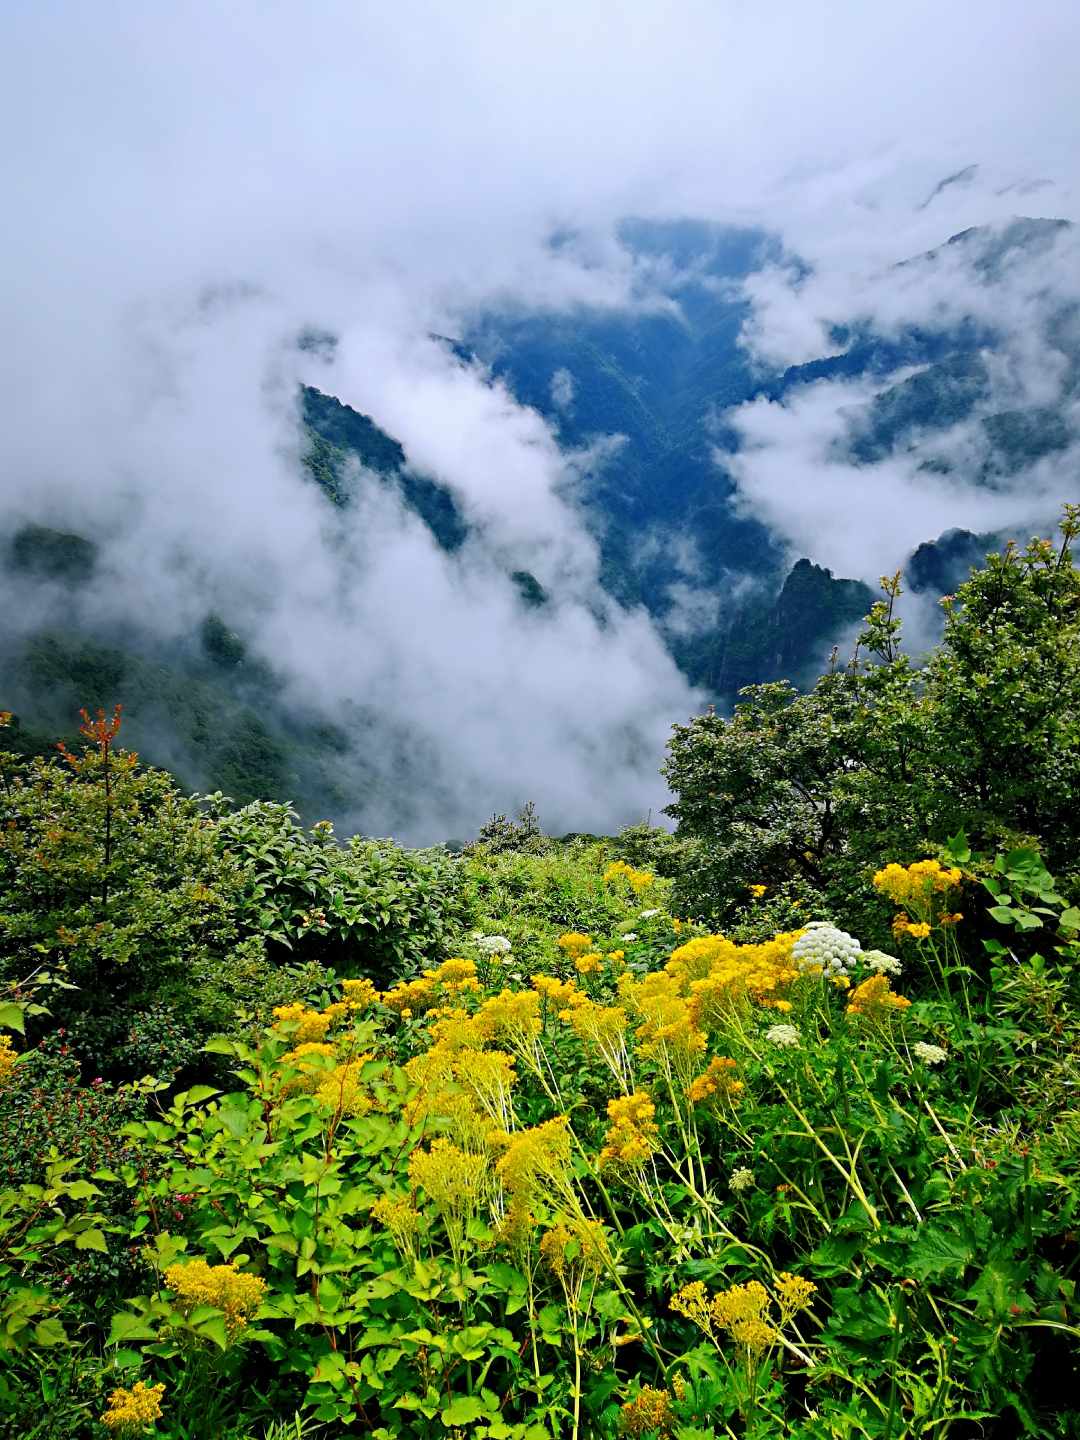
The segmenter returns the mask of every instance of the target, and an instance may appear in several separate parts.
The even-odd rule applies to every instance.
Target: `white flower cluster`
[[[945,1061],[947,1057],[946,1051],[940,1046],[920,1041],[913,1046],[913,1051],[916,1057],[930,1065],[939,1064]]]
[[[653,917],[661,913],[659,909],[650,909],[640,912],[641,918],[648,919]]]
[[[902,972],[902,966],[899,960],[878,950],[863,951],[860,958],[863,964],[869,969],[877,973],[899,976]]]
[[[489,956],[501,955],[510,952],[512,948],[511,942],[503,936],[491,936],[481,935],[475,939],[476,946],[482,955]]]
[[[771,1027],[766,1033],[766,1040],[781,1048],[800,1048],[800,1032],[796,1026],[788,1024],[778,1024]]]
[[[792,957],[800,971],[821,967],[825,976],[845,974],[861,949],[859,941],[849,934],[826,922],[811,922],[805,934],[793,946]]]
[[[627,932],[622,934],[621,939],[625,942],[632,942],[636,941],[638,937],[635,932]]]
[[[739,1194],[752,1187],[755,1182],[755,1176],[753,1171],[745,1167],[741,1167],[732,1172],[729,1182],[731,1188]]]

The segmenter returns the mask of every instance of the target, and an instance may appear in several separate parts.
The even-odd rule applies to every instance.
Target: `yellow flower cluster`
[[[358,979],[346,979],[342,982],[343,1002],[350,1011],[363,1011],[379,1000],[379,992],[368,978],[360,978]]]
[[[312,1093],[319,1087],[321,1080],[328,1072],[328,1067],[320,1062],[324,1060],[333,1061],[337,1053],[334,1044],[318,1041],[310,1041],[296,1046],[281,1058],[280,1067],[293,1067],[300,1072],[298,1076],[285,1084],[283,1093],[290,1095],[301,1093]]]
[[[559,1019],[569,1024],[586,1048],[597,1052],[612,1071],[621,1087],[626,1088],[630,1078],[630,1060],[626,1042],[627,1018],[625,1010],[620,1007],[604,1006],[597,1004],[580,992],[571,992],[568,997],[568,1008],[559,1012]]]
[[[652,972],[636,982],[628,974],[620,977],[619,987],[620,997],[643,1021],[634,1033],[638,1041],[637,1053],[653,1061],[667,1071],[674,1071],[686,1086],[707,1044],[707,1034],[697,1023],[697,1006],[682,994],[683,987],[681,976],[666,971]]]
[[[561,1222],[546,1231],[540,1243],[541,1256],[551,1270],[569,1291],[576,1290],[585,1277],[598,1275],[604,1272],[607,1246],[602,1226],[595,1222],[582,1219],[572,1223]]]
[[[415,1012],[424,1013],[439,1005],[471,992],[478,993],[482,988],[477,978],[477,967],[473,961],[461,958],[453,958],[443,962],[438,968],[425,970],[421,978],[410,982],[402,981],[381,995],[382,1002],[405,1018]]]
[[[753,1280],[744,1285],[736,1285],[710,1298],[703,1281],[692,1282],[671,1299],[670,1308],[688,1318],[712,1339],[716,1330],[725,1330],[748,1357],[754,1358],[779,1340],[781,1330],[799,1310],[808,1309],[817,1287],[812,1282],[787,1272],[777,1274],[774,1297],[759,1281]],[[770,1312],[774,1302],[780,1310],[779,1323],[774,1321]]]
[[[333,1018],[328,1011],[322,1012],[306,1008],[302,1003],[295,1002],[289,1005],[276,1007],[273,1012],[275,1019],[279,1022],[297,1022],[298,1028],[289,1036],[295,1040],[298,1046],[321,1042],[329,1031]],[[273,1027],[280,1030],[280,1024]]]
[[[166,1285],[177,1294],[182,1313],[186,1316],[200,1306],[209,1306],[225,1312],[227,1342],[233,1344],[246,1327],[250,1313],[259,1307],[267,1291],[266,1281],[255,1275],[237,1270],[233,1264],[210,1267],[203,1258],[169,1266],[165,1272]]]
[[[893,935],[898,942],[907,939],[927,939],[935,925],[949,926],[957,923],[964,917],[959,912],[951,913],[944,906],[943,898],[962,883],[962,873],[957,867],[945,868],[935,859],[913,862],[908,868],[892,862],[873,876],[874,887],[893,900],[901,909],[892,922]]]
[[[605,1137],[605,1144],[600,1153],[600,1167],[625,1172],[639,1172],[658,1147],[659,1128],[654,1121],[655,1106],[647,1092],[636,1092],[631,1095],[616,1098],[608,1102],[607,1111],[609,1119],[613,1122]]]
[[[848,1016],[860,1016],[878,1022],[885,1020],[892,1014],[910,1007],[910,1000],[891,991],[889,976],[878,973],[859,984],[853,992],[847,1010]]]
[[[361,1072],[364,1065],[375,1058],[372,1053],[364,1053],[338,1066],[330,1073],[323,1072],[323,1077],[314,1092],[317,1099],[337,1113],[355,1118],[364,1116],[372,1110],[374,1103],[371,1097],[362,1088]]]
[[[453,1078],[501,1130],[509,1130],[512,1119],[512,1091],[517,1081],[513,1058],[504,1052],[462,1049],[452,1063]]]
[[[386,1196],[379,1200],[372,1206],[371,1215],[389,1230],[395,1246],[401,1255],[406,1256],[415,1254],[415,1238],[418,1229],[419,1213],[410,1203],[407,1198]]]
[[[530,982],[534,990],[553,1008],[557,1011],[571,1003],[571,998],[577,993],[575,981],[562,982],[556,978],[543,975],[534,975]]]
[[[486,1156],[466,1153],[444,1136],[433,1141],[429,1151],[415,1150],[408,1163],[408,1176],[413,1185],[422,1188],[444,1220],[457,1220],[474,1210],[486,1189]]]
[[[603,956],[599,953],[593,952],[579,956],[575,961],[575,969],[583,976],[594,973],[599,973],[603,967]]]
[[[693,1104],[707,1103],[712,1107],[724,1102],[736,1104],[746,1089],[744,1083],[736,1078],[738,1067],[735,1061],[726,1057],[714,1057],[705,1072],[692,1081],[685,1093]]]
[[[622,876],[629,882],[634,895],[638,895],[655,884],[655,877],[652,873],[635,870],[625,862],[620,860],[610,864],[602,877],[604,883],[610,883]]]
[[[663,1436],[669,1435],[675,1420],[668,1391],[645,1385],[636,1397],[621,1407],[618,1428],[619,1434],[636,1438],[654,1431]]]
[[[582,954],[591,949],[593,942],[589,936],[576,932],[570,932],[562,935],[558,940],[557,945],[564,950],[570,959],[575,960]]]
[[[498,1138],[506,1148],[496,1167],[496,1176],[511,1196],[513,1208],[525,1211],[543,1185],[559,1195],[570,1194],[571,1135],[568,1116],[558,1116],[537,1126]]]
[[[17,1059],[17,1054],[12,1048],[10,1038],[6,1035],[0,1037],[0,1086],[6,1083],[9,1078]]]
[[[772,940],[757,945],[737,945],[722,936],[696,937],[674,951],[665,968],[692,1000],[694,1022],[707,1028],[723,1023],[732,1008],[751,1003],[784,1011],[792,1007],[785,995],[800,975],[792,959],[793,945],[806,931],[777,934]]]
[[[118,1388],[112,1391],[109,1398],[107,1411],[101,1417],[102,1422],[112,1433],[114,1440],[126,1440],[144,1432],[146,1427],[158,1419],[162,1415],[161,1402],[165,1389],[163,1382],[149,1387],[143,1381],[137,1381],[132,1389]]]

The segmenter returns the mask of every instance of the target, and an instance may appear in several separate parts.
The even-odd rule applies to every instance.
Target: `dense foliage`
[[[679,821],[679,833],[698,842],[697,855],[679,889],[679,902],[695,914],[729,917],[753,881],[808,883],[842,902],[851,888],[853,865],[924,853],[963,826],[977,844],[1007,846],[1018,838],[1034,839],[1054,866],[1069,874],[1080,865],[1080,815],[1072,799],[1080,785],[1080,580],[1070,548],[1080,530],[1080,507],[1067,506],[1060,547],[1035,539],[1022,551],[1011,545],[944,602],[946,623],[944,642],[920,669],[900,647],[900,624],[894,613],[900,577],[883,581],[888,596],[872,610],[851,667],[825,675],[810,693],[800,696],[785,682],[749,687],[731,720],[711,713],[676,727],[665,774],[677,797],[669,812]]]
[[[286,806],[191,799],[116,746],[116,717],[85,718],[83,749],[4,763],[0,1039],[0,1435],[44,1438],[374,1436],[381,1440],[704,1440],[1076,1437],[1080,1180],[1074,1099],[1080,1050],[1080,912],[1074,876],[1080,833],[1068,803],[1077,764],[1077,576],[1069,551],[1080,516],[1068,513],[1062,543],[994,556],[949,605],[945,644],[919,669],[901,653],[890,597],[870,615],[857,662],[801,697],[783,685],[756,687],[730,721],[711,714],[676,729],[670,764],[680,830],[546,839],[528,806],[516,824],[496,815],[457,856],[302,830]]]

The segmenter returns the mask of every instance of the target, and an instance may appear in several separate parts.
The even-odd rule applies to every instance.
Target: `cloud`
[[[738,480],[740,506],[766,520],[790,546],[843,573],[869,578],[897,567],[919,543],[955,526],[983,533],[1009,529],[1048,532],[1064,499],[1076,499],[1076,466],[1080,453],[1080,411],[1074,393],[1079,352],[1074,317],[1080,294],[1080,235],[1076,230],[999,222],[964,240],[856,278],[825,265],[809,278],[775,270],[754,282],[756,308],[745,343],[773,366],[810,359],[815,335],[823,338],[820,354],[836,354],[842,346],[824,341],[829,334],[867,336],[900,343],[905,336],[941,334],[971,351],[957,378],[935,378],[937,408],[923,414],[912,383],[930,368],[929,360],[905,364],[901,354],[885,372],[814,379],[775,399],[759,398],[725,417],[743,438],[739,453],[722,459]],[[858,439],[874,424],[885,424],[884,440],[859,454]],[[900,423],[905,404],[912,418]]]
[[[750,344],[763,361],[809,359],[830,349],[829,324],[863,314],[883,327],[950,300],[948,280],[888,270],[957,229],[1008,214],[1024,176],[1052,176],[1054,214],[1073,215],[1078,195],[1070,125],[1080,15],[1050,0],[955,4],[701,0],[448,6],[430,1],[157,0],[48,0],[4,14],[0,107],[6,204],[4,342],[0,358],[0,531],[30,520],[90,534],[104,545],[100,575],[82,599],[81,624],[177,638],[215,608],[281,670],[296,706],[313,705],[346,724],[360,706],[384,716],[385,736],[408,733],[417,782],[411,813],[364,814],[359,822],[433,839],[533,797],[551,826],[606,829],[663,801],[657,772],[666,726],[700,702],[679,678],[647,616],[614,609],[599,586],[594,544],[568,497],[584,457],[562,457],[541,420],[433,340],[483,305],[635,304],[636,268],[613,234],[622,215],[693,216],[772,229],[810,268],[772,271],[753,282]],[[865,388],[832,384],[744,412],[740,491],[793,546],[853,574],[961,515],[1002,513],[1016,496],[951,496],[892,459],[871,484],[833,459],[842,408],[869,398]],[[301,380],[341,397],[400,439],[413,466],[455,488],[472,529],[463,551],[449,558],[378,483],[360,476],[354,506],[335,516],[301,473],[295,392]],[[1007,383],[1055,394],[1052,366],[1016,339]],[[508,576],[527,569],[553,599],[529,611]],[[979,173],[916,210],[940,175],[959,172],[977,154]],[[332,352],[296,348],[302,331],[338,337]],[[1038,300],[1021,286],[1015,297],[1017,328]]]

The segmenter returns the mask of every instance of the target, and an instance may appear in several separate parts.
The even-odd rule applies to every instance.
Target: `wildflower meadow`
[[[944,644],[919,668],[899,648],[892,580],[851,665],[802,698],[759,686],[732,718],[707,715],[675,730],[668,767],[677,832],[639,825],[615,837],[542,837],[530,808],[517,826],[499,816],[461,853],[335,839],[325,823],[306,831],[284,807],[184,797],[115,744],[119,717],[86,718],[84,753],[4,765],[2,930],[6,984],[0,1020],[0,1433],[14,1437],[375,1437],[379,1440],[708,1440],[787,1436],[895,1440],[1080,1435],[1077,1110],[1080,830],[1064,799],[1080,760],[1079,577],[1068,549],[1080,523],[1070,511],[1059,542],[993,558],[949,606]],[[1023,666],[1015,634],[1026,629],[1038,651]],[[977,713],[978,734],[945,736]]]

